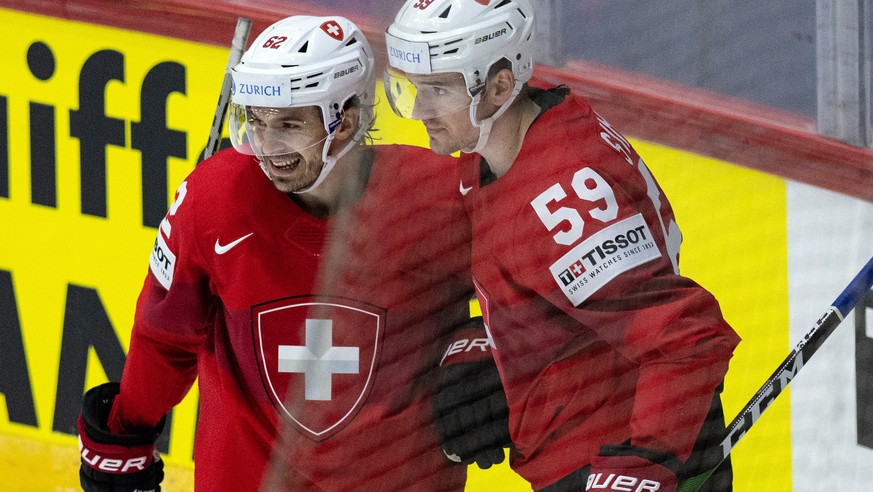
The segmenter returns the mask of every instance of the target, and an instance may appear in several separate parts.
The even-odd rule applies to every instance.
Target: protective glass
[[[384,84],[388,101],[395,113],[400,117],[417,120],[427,120],[440,117],[463,110],[467,110],[472,105],[472,97],[468,94],[462,73],[452,72],[429,74],[412,74],[393,68],[387,68],[384,74]]]
[[[273,108],[246,106],[231,103],[228,116],[228,130],[233,147],[240,153],[258,156],[276,156],[302,152],[325,141],[328,135],[320,117],[320,110],[315,106],[303,108]],[[312,108],[316,111],[305,111]]]

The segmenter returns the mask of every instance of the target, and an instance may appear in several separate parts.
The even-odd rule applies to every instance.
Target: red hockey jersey
[[[280,484],[287,490],[462,490],[465,479],[465,467],[453,466],[442,456],[432,421],[430,393],[451,326],[467,318],[473,290],[469,277],[469,225],[457,192],[457,160],[407,146],[375,146],[372,171],[362,197],[327,220],[304,213],[288,196],[278,191],[252,158],[228,149],[201,164],[183,182],[157,236],[145,284],[138,301],[130,351],[109,426],[117,433],[140,425],[152,425],[181,400],[198,376],[201,401],[194,452],[197,491],[257,490],[272,458],[270,491]]]
[[[505,175],[495,179],[477,154],[462,157],[460,188],[473,225],[473,276],[510,407],[510,431],[516,447],[512,467],[539,489],[590,463],[602,444],[630,443],[687,458],[739,338],[726,323],[713,296],[691,280],[678,274],[680,233],[668,200],[632,146],[582,99],[571,96],[542,114],[529,130],[517,159]]]

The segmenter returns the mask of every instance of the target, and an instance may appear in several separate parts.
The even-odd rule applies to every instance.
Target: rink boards
[[[190,172],[207,139],[228,50],[207,44],[0,9],[6,30],[7,65],[0,86],[0,214],[0,342],[4,346],[0,367],[0,468],[8,490],[75,490],[77,486],[77,446],[73,428],[82,389],[119,376],[128,344],[135,300],[145,275],[159,220],[179,182]],[[727,319],[744,339],[732,361],[724,396],[728,419],[735,414],[873,251],[873,209],[872,204],[742,166],[658,144],[628,135],[670,198],[684,237],[680,269],[717,295]],[[868,313],[860,325],[850,317],[789,389],[767,412],[734,452],[736,490],[820,490],[822,477],[840,490],[863,490],[863,465],[873,461],[869,432],[857,416],[873,410],[868,391],[873,382],[854,368],[872,337]],[[169,441],[160,443],[168,465],[165,490],[191,490],[196,391],[174,411]],[[381,97],[378,111],[382,142],[425,143],[421,130],[395,119]],[[529,490],[505,465],[489,471],[471,470],[469,490]]]

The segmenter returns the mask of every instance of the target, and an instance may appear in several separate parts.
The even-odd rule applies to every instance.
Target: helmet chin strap
[[[324,181],[339,159],[349,152],[359,142],[366,132],[369,125],[360,124],[357,132],[335,156],[328,155],[331,144],[335,137],[335,133],[331,132],[326,139],[323,147],[322,156],[323,166],[318,177],[312,185],[302,190],[294,191],[295,194],[301,194],[313,191]]]
[[[520,92],[523,86],[522,82],[516,80],[512,93],[510,96],[493,115],[481,121],[477,121],[476,116],[478,105],[481,100],[481,95],[483,91],[481,91],[474,96],[469,111],[470,119],[473,126],[479,128],[479,135],[476,146],[471,151],[461,150],[461,152],[468,153],[480,153],[483,148],[487,145],[494,121],[502,115],[512,104]]]
[[[335,165],[339,158],[350,150],[351,146],[354,142],[350,140],[347,144],[336,156],[329,156],[328,154],[331,144],[335,136],[332,132],[325,141],[322,153],[322,157],[323,165],[320,173],[316,180],[307,188],[292,192],[295,194],[301,194],[310,192],[317,188],[326,178]]]

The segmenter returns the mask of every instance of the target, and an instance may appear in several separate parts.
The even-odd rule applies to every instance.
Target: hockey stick
[[[221,135],[231,94],[231,70],[240,60],[245,49],[251,27],[251,20],[246,18],[240,17],[237,21],[218,102],[212,123],[208,140],[205,148],[203,152],[203,160],[207,159],[219,150],[221,141]]]
[[[714,467],[700,475],[688,479],[679,487],[678,492],[693,492],[703,485],[716,470],[727,458],[732,450],[764,412],[795,377],[800,370],[841,322],[873,286],[873,258],[867,263],[820,318],[815,325],[796,346],[773,374],[767,380],[727,428],[727,432],[721,443],[722,458]]]

